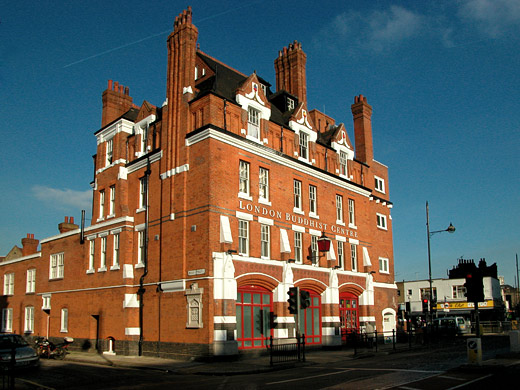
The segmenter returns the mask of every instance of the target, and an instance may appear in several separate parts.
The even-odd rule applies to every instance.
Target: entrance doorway
[[[237,339],[239,349],[260,348],[265,348],[268,339],[272,333],[270,324],[271,314],[273,310],[272,301],[272,292],[260,287],[252,286],[238,288],[236,309],[237,327]]]
[[[348,333],[357,332],[359,329],[358,302],[358,297],[351,293],[345,292],[340,294],[339,303],[341,328],[342,340],[345,343],[347,340]]]

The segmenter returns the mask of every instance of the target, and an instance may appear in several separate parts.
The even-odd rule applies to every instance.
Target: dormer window
[[[309,156],[308,151],[308,144],[309,138],[308,134],[302,131],[300,131],[299,136],[299,157],[304,158],[302,159],[308,160]]]
[[[251,107],[248,107],[248,128],[247,135],[253,138],[258,140],[260,135],[260,111],[255,109]]]
[[[262,84],[260,84],[260,86],[265,96],[267,97],[267,89],[266,85]]]
[[[143,154],[147,152],[146,147],[147,147],[148,129],[148,124],[144,124],[146,125],[142,128],[141,139],[141,151]]]
[[[340,175],[347,176],[347,153],[343,151],[340,151],[339,155],[340,163]]]
[[[113,161],[113,139],[110,139],[106,141],[106,166],[109,166]]]

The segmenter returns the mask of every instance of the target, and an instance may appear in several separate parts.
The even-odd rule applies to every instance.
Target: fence
[[[270,359],[270,365],[272,366],[276,363],[281,363],[293,361],[301,361],[305,362],[305,334],[300,337],[294,338],[295,342],[286,342],[287,339],[283,339],[283,343],[280,343],[280,339],[277,339],[275,344],[275,339],[271,335],[269,344],[267,347],[269,351]]]
[[[14,373],[15,357],[15,353],[16,353],[14,348],[11,348],[10,360],[4,360],[0,362],[0,369],[2,377],[2,390],[13,389],[15,388],[15,378]]]

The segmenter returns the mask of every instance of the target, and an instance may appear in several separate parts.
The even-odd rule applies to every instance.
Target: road
[[[490,371],[474,367],[459,368],[467,362],[465,345],[458,344],[446,348],[405,352],[394,354],[373,356],[360,359],[339,359],[333,362],[324,358],[325,354],[309,354],[307,364],[280,370],[258,374],[223,376],[193,375],[181,375],[161,370],[120,368],[116,367],[93,365],[64,361],[44,360],[39,371],[25,373],[19,378],[31,383],[38,384],[40,388],[59,389],[160,389],[176,387],[186,389],[267,389],[272,390],[292,388],[303,389],[432,389],[479,388],[487,383],[488,388],[500,382],[507,383],[508,376],[520,374],[520,366],[516,365],[507,369],[499,368]]]

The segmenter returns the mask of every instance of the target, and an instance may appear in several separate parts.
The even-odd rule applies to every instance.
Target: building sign
[[[443,309],[447,311],[449,310],[474,309],[474,303],[472,302],[468,302],[463,301],[459,302],[439,303],[437,305],[437,310],[443,310]],[[484,302],[479,302],[478,305],[479,308],[491,308],[495,307],[494,302],[493,300],[489,300]]]
[[[262,205],[255,205],[251,203],[244,203],[243,200],[239,200],[239,209],[254,213],[265,217],[269,217],[277,220],[308,227],[308,228],[323,231],[327,231],[327,226],[332,233],[349,237],[357,238],[357,232],[335,224],[329,224],[299,215],[292,213],[279,211],[268,208]]]

